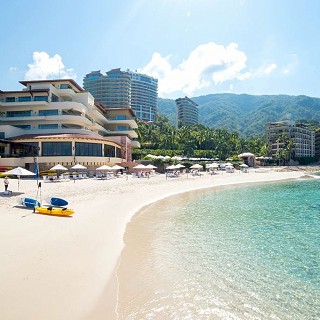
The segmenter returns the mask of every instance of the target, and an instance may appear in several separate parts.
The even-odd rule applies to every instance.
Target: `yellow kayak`
[[[36,206],[35,209],[38,213],[50,215],[63,216],[69,216],[73,214],[74,212],[74,210],[69,208],[55,207],[50,206],[48,207],[40,206]]]

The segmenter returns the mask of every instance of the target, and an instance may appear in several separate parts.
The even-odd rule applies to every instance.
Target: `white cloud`
[[[273,72],[277,67],[278,66],[274,63],[267,65],[264,69],[264,73],[267,74],[269,74]]]
[[[297,67],[299,63],[298,56],[296,54],[292,54],[290,57],[290,61],[289,62],[283,69],[283,73],[287,75],[288,74],[294,72],[294,71]]]
[[[227,47],[212,42],[199,46],[191,52],[187,59],[181,62],[177,67],[173,67],[170,63],[171,56],[162,57],[160,53],[154,53],[150,62],[143,68],[138,71],[156,77],[159,81],[159,95],[171,94],[175,92],[183,92],[184,94],[191,95],[198,90],[221,84],[227,81],[238,80],[244,80],[249,78],[253,75],[246,70],[246,64],[247,58],[245,53],[239,50],[237,43],[230,43]]]
[[[9,70],[10,72],[14,72],[19,71],[19,68],[17,67],[10,67]]]
[[[76,76],[73,69],[66,69],[64,63],[63,65],[62,59],[60,55],[56,54],[51,58],[48,53],[44,52],[33,52],[33,64],[28,64],[29,70],[25,74],[25,80],[41,80],[57,78],[71,78],[75,80]]]

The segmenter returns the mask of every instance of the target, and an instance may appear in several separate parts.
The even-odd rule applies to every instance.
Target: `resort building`
[[[271,153],[273,158],[277,158],[280,151],[290,146],[290,159],[299,160],[299,158],[304,158],[308,157],[310,158],[315,157],[315,132],[308,129],[305,125],[301,124],[297,124],[293,121],[283,121],[279,122],[268,123],[266,126],[266,131],[267,141]]]
[[[106,108],[102,105],[94,102],[94,98],[90,93],[83,90],[74,80],[68,79],[56,80],[23,81],[19,82],[26,88],[21,91],[0,91],[0,166],[22,166],[32,170],[36,159],[41,169],[46,169],[58,163],[68,167],[77,163],[94,168],[103,164],[131,162],[132,148],[141,147],[137,140],[138,135],[134,130],[137,126],[132,109],[128,108]]]
[[[93,71],[85,76],[83,80],[83,85],[84,89],[92,94],[96,102],[103,104],[107,108],[131,108],[131,78],[129,74],[118,69],[114,69],[107,72],[105,76],[100,71]]]
[[[158,86],[158,80],[149,76],[128,70],[126,71],[121,71],[120,68],[109,70],[104,76],[100,71],[93,71],[86,75],[83,80],[83,85],[85,90],[90,92],[94,97],[96,101],[104,105],[108,108],[132,108],[137,118],[147,121],[154,121],[156,116],[157,110]]]
[[[183,97],[185,98],[179,98],[175,100],[176,104],[177,112],[177,123],[178,127],[185,125],[191,126],[197,124],[198,122],[198,105],[193,101],[187,97]]]
[[[158,80],[152,77],[134,72],[128,70],[128,73],[131,77],[131,107],[138,118],[147,121],[155,121],[157,110],[158,88]]]
[[[320,131],[318,128],[315,132],[315,154],[316,160],[320,161]]]

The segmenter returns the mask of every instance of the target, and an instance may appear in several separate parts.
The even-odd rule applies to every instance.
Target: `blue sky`
[[[320,1],[316,0],[125,0],[94,0],[90,1],[60,0],[49,1],[39,0],[0,0],[1,10],[0,90],[19,90],[23,87],[17,81],[28,79],[44,79],[73,78],[81,85],[84,76],[92,70],[99,70],[103,73],[113,68],[136,70],[158,78],[159,82],[159,96],[166,98],[176,98],[186,95],[190,97],[213,93],[283,94],[298,95],[303,94],[320,98],[320,43],[319,39],[320,21]]]

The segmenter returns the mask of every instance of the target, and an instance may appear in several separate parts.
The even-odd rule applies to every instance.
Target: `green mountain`
[[[199,105],[199,122],[211,128],[223,128],[229,131],[237,130],[240,134],[248,136],[264,133],[265,125],[268,122],[272,122],[284,120],[296,120],[294,121],[305,120],[317,123],[320,121],[320,98],[315,98],[302,95],[298,96],[280,95],[263,95],[259,96],[244,94],[213,94],[190,98]],[[175,123],[176,113],[175,101],[170,99],[164,99],[158,98],[158,112],[164,115],[173,123]]]

